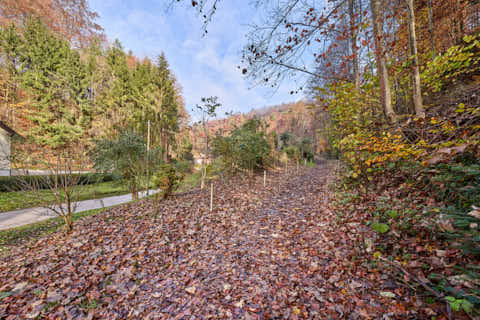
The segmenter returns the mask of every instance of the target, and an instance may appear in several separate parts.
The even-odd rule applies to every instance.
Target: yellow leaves
[[[465,105],[464,103],[460,103],[455,111],[458,113],[462,113],[465,112]]]
[[[296,306],[292,308],[293,313],[297,315],[300,315],[301,311],[298,307],[297,308]]]

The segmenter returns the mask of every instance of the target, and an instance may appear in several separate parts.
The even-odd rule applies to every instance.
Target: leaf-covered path
[[[307,169],[297,174],[274,173],[268,179],[270,187],[263,188],[263,176],[252,182],[238,180],[216,185],[216,208],[210,213],[207,191],[181,195],[163,203],[162,214],[155,221],[152,217],[153,205],[150,199],[116,208],[78,223],[69,238],[60,233],[32,244],[14,249],[10,255],[0,260],[0,318],[99,319],[275,319],[402,318],[406,310],[402,302],[391,297],[403,293],[388,276],[367,268],[363,253],[363,237],[371,231],[359,223],[337,224],[337,215],[329,210],[330,197],[327,186],[333,175],[333,168],[327,164]]]

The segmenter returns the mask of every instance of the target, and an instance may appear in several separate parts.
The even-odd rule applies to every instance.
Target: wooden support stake
[[[148,120],[147,123],[147,164],[146,162],[147,168],[147,181],[146,192],[146,196],[148,196],[150,191],[150,167],[149,169],[150,161],[149,155],[150,147],[150,120]]]
[[[150,149],[150,120],[148,120],[147,123],[147,151],[151,150]]]
[[[264,170],[264,187],[266,187],[266,170]]]
[[[213,182],[211,185],[211,190],[210,205],[210,211],[213,211]]]

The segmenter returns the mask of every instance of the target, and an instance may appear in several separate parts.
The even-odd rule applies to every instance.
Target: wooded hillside
[[[266,127],[266,134],[275,135],[278,144],[282,134],[290,134],[299,138],[307,138],[311,139],[317,153],[325,152],[326,142],[323,131],[328,120],[328,115],[323,111],[315,107],[313,103],[304,101],[298,102],[286,103],[276,106],[272,106],[255,109],[245,114],[235,114],[226,116],[222,119],[213,120],[208,123],[209,131],[212,136],[219,135],[224,135],[239,127],[249,120],[255,118],[264,122]],[[190,135],[190,138],[193,143],[193,148],[197,157],[200,151],[202,138],[204,134],[197,125],[193,125]]]
[[[131,52],[125,52],[119,40],[108,42],[96,22],[97,13],[90,10],[86,1],[65,2],[57,1],[1,1],[1,11],[0,54],[2,58],[0,68],[0,118],[41,149],[47,148],[52,150],[71,147],[79,143],[92,144],[93,139],[114,135],[123,130],[134,130],[146,139],[148,123],[150,122],[151,146],[162,148],[165,159],[174,144],[176,132],[186,123],[188,116],[185,110],[180,85],[171,70],[164,53],[157,57],[140,59]]]

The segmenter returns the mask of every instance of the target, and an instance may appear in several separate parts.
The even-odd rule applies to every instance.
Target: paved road
[[[25,225],[55,217],[57,216],[52,210],[45,208],[38,207],[34,208],[24,209],[0,213],[0,230],[3,230]],[[104,207],[108,207],[132,201],[132,194],[125,194],[127,195],[116,196],[99,199],[80,201],[75,212],[81,212]],[[141,192],[138,196],[141,198],[146,196],[146,192]],[[150,190],[150,194],[156,193],[160,190]]]

